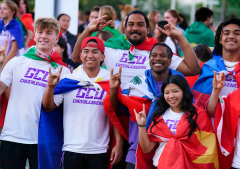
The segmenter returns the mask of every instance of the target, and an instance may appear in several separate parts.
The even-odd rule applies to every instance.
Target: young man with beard
[[[123,104],[127,107],[129,112],[131,116],[129,122],[129,140],[130,148],[129,148],[126,160],[127,164],[127,169],[134,169],[136,164],[138,168],[144,168],[144,166],[141,167],[136,159],[136,154],[138,143],[138,126],[135,120],[135,116],[132,110],[141,108],[141,104],[138,99],[131,98],[131,96],[142,98],[142,102],[146,104],[147,109],[149,110],[147,117],[146,129],[151,124],[152,118],[152,114],[156,111],[157,107],[156,103],[161,94],[161,87],[164,80],[170,75],[179,74],[183,76],[180,72],[171,69],[170,67],[172,60],[172,52],[169,46],[164,43],[158,43],[153,46],[150,52],[149,59],[149,65],[151,69],[145,71],[144,75],[138,75],[131,80],[124,88],[122,91],[122,94],[129,97],[131,99],[124,102],[129,104],[124,104],[121,100],[118,95],[119,82],[119,78],[115,75],[110,78],[110,99],[113,109],[119,117],[123,112],[118,109],[119,102]],[[170,23],[165,26],[166,31],[158,27],[159,31],[164,33],[171,37],[180,38],[182,35],[181,30],[177,29]],[[184,53],[187,48],[183,48]],[[183,46],[185,44],[179,44]],[[189,51],[191,48],[189,45]],[[145,101],[143,98],[147,98]],[[116,84],[112,86],[111,84]]]
[[[149,53],[154,44],[158,41],[154,38],[146,38],[149,31],[149,21],[146,15],[141,11],[136,10],[132,12],[127,16],[125,25],[126,31],[126,35],[123,35],[116,39],[109,39],[105,44],[105,54],[106,56],[104,62],[108,70],[114,69],[115,74],[119,66],[122,66],[122,82],[121,86],[124,87],[131,79],[137,75],[143,75],[146,69],[150,69],[149,62]],[[174,54],[172,60],[170,67],[171,68],[180,72],[187,76],[195,75],[200,73],[201,69],[199,65],[195,54],[193,50],[189,48],[189,44],[183,34],[178,37],[174,37],[183,45],[180,47],[185,49],[185,53],[184,60]],[[80,47],[83,39],[91,35],[93,32],[98,31],[103,29],[104,17],[99,17],[101,18],[96,19],[89,23],[88,27],[87,27],[79,38],[76,44],[73,52],[72,57],[75,62],[82,63],[79,55],[81,51]],[[175,26],[173,29],[177,29]],[[107,23],[110,24],[110,22]]]
[[[213,58],[204,64],[202,68],[202,72],[193,87],[194,98],[197,105],[207,109],[208,113],[211,118],[215,118],[215,127],[218,137],[219,145],[220,143],[219,156],[220,168],[224,169],[232,167],[233,168],[240,168],[240,125],[239,110],[237,111],[230,110],[229,117],[226,110],[225,110],[221,125],[217,125],[217,119],[215,115],[215,108],[208,108],[214,103],[208,103],[211,93],[218,97],[218,96],[223,97],[231,95],[235,90],[239,90],[240,84],[240,67],[239,63],[240,59],[240,18],[230,18],[219,25],[218,30],[217,28],[215,39],[215,47],[213,53]],[[213,91],[213,87],[214,71],[218,73],[224,73],[226,80],[221,90],[217,90]],[[225,128],[219,136],[219,132],[221,127]],[[238,104],[233,107],[237,110],[238,106],[239,100],[237,100]],[[231,119],[231,116],[235,114],[238,117]],[[229,105],[224,107],[228,110],[231,106]],[[235,141],[235,147],[232,146]],[[221,140],[221,138],[225,138],[225,140]],[[233,160],[231,159],[233,154]]]
[[[31,47],[27,53],[19,57],[15,57],[8,62],[1,73],[0,90],[0,95],[11,85],[11,90],[3,129],[0,136],[1,143],[0,148],[0,164],[1,169],[24,169],[26,164],[26,160],[29,159],[30,168],[34,169],[38,169],[38,128],[39,126],[42,98],[47,85],[48,70],[50,69],[54,73],[62,71],[62,76],[70,72],[70,71],[62,60],[61,56],[53,50],[54,44],[57,43],[60,29],[59,23],[53,18],[38,18],[35,22],[35,35],[34,39],[36,43],[36,46]],[[4,50],[1,50],[1,54],[3,54]],[[64,67],[60,66],[64,64]]]

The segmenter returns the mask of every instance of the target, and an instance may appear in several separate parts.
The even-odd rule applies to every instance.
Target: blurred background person
[[[181,22],[182,24],[183,18],[179,15],[178,11],[171,9],[167,10],[164,14],[164,20],[168,20],[175,26],[181,30],[184,35],[185,32],[179,25]]]
[[[148,14],[147,16],[149,20],[150,28],[150,30],[148,35],[149,39],[150,37],[154,37],[155,36],[154,33],[155,28],[156,24],[160,21],[160,16],[161,18],[160,12],[159,12],[156,10],[151,10]]]
[[[90,12],[89,10],[89,14],[88,21],[87,22],[83,24],[78,27],[78,32],[77,39],[85,29],[87,27],[88,23],[95,19],[97,19],[99,14],[99,9],[101,8],[97,7],[94,7]],[[86,19],[86,15],[84,15],[85,17],[85,21]]]
[[[214,47],[214,25],[211,24],[211,20],[213,15],[214,15],[213,11],[211,9],[204,7],[202,7],[198,9],[195,14],[195,22],[186,29],[185,36],[187,40],[188,40],[191,45],[191,43],[200,44],[205,44],[209,46],[210,47]]]
[[[26,13],[26,5],[25,5],[23,0],[13,0],[11,1],[15,2],[18,8],[16,16],[16,19],[21,25],[23,33],[23,40],[24,46],[24,50],[21,50],[20,48],[20,55],[22,55],[28,51],[28,45],[29,41],[33,38],[33,32],[32,34],[31,30],[27,30],[25,26],[21,20],[20,20],[22,16],[22,15]]]
[[[128,13],[127,13],[121,21],[121,22],[117,29],[120,33],[121,35],[125,34],[125,23]]]
[[[21,49],[24,47],[23,40],[23,32],[20,23],[16,21],[17,7],[16,3],[12,2],[14,1],[8,1],[6,0],[1,3],[0,10],[1,19],[0,26],[0,46],[4,46],[6,40],[8,40],[8,42],[6,52],[6,57],[5,64],[11,59],[15,56],[20,56],[19,49]]]
[[[183,21],[183,18],[181,18],[178,12],[178,11],[171,9],[167,10],[164,14],[164,20],[168,20],[169,21],[175,26],[180,29],[184,36],[185,31],[178,25]],[[177,44],[177,48],[179,52],[179,56],[183,56],[182,50],[181,50],[180,46],[176,40]]]
[[[122,35],[120,33],[116,28],[115,30],[115,23],[114,21],[116,12],[115,11],[113,7],[108,5],[107,5],[100,7],[99,14],[98,18],[99,17],[106,15],[108,16],[105,18],[104,18],[106,21],[107,22],[111,20],[112,20],[112,22],[104,28],[103,29],[103,30],[107,30],[108,31],[112,34],[114,38],[116,38]],[[95,32],[91,35],[93,36],[96,36],[97,32]]]
[[[113,36],[109,31],[101,30],[103,31],[98,31],[97,35],[96,33],[96,37],[97,37],[103,41],[105,43],[108,39],[113,37]]]
[[[72,52],[74,47],[77,40],[76,36],[70,33],[68,30],[70,23],[70,16],[66,14],[60,14],[57,19],[59,23],[61,28],[60,29],[61,34],[62,36],[66,41],[66,42],[70,44],[71,48],[71,54]]]
[[[176,41],[170,37],[165,34],[161,32],[156,28],[157,26],[165,30],[164,25],[167,25],[168,23],[167,21],[163,20],[164,21],[159,21],[156,25],[154,30],[155,38],[157,38],[158,42],[163,42],[169,46],[171,48],[172,52],[178,55],[179,55],[178,49],[177,48]]]
[[[67,66],[73,71],[74,69],[78,67],[78,63],[77,65],[75,62],[68,58],[69,57],[67,51],[67,44],[64,38],[60,37],[59,38],[58,42],[54,45],[54,50],[58,52],[62,58],[63,62],[66,63]]]
[[[34,45],[35,45],[34,36],[33,37],[34,33],[34,26],[33,28],[34,21],[32,15],[29,10],[29,5],[28,0],[24,0],[25,7],[26,9],[25,13],[22,14],[21,18],[20,18],[22,22],[25,26],[27,30],[28,34],[32,34],[32,37],[29,42],[27,46],[28,46],[28,48]]]
[[[180,17],[184,19],[183,20],[180,24],[179,22],[179,25],[184,31],[189,27],[189,25],[186,18],[183,14],[179,13]]]
[[[202,69],[203,64],[205,64],[208,60],[212,59],[212,51],[207,45],[203,44],[200,44],[198,45],[193,48],[195,53],[196,53],[197,58],[199,63]],[[192,88],[194,84],[197,80],[199,76],[200,75],[195,75],[197,76],[190,76],[186,77],[186,79],[188,82],[191,88]]]

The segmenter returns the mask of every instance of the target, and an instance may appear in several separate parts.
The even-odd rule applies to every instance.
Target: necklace
[[[236,64],[232,66],[228,66],[225,64],[224,63],[225,67],[230,68],[236,67],[235,66],[239,63],[236,63]]]

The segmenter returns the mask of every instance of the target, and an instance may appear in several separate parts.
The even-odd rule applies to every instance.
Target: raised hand
[[[213,87],[213,89],[217,90],[221,90],[224,86],[225,82],[225,76],[224,72],[223,72],[219,74],[216,73],[216,70],[214,73],[213,83],[212,81]]]
[[[6,57],[6,50],[8,42],[8,40],[6,40],[4,46],[0,46],[0,63],[4,62],[4,61]]]
[[[55,87],[58,83],[60,79],[61,73],[63,68],[61,65],[59,72],[54,74],[51,73],[51,67],[49,67],[49,71],[48,82],[48,86],[51,87]]]
[[[95,19],[89,23],[87,28],[88,28],[89,31],[94,32],[102,30],[104,28],[112,22],[112,20],[111,20],[107,22],[103,19],[107,17],[107,15],[105,15],[100,17],[96,19]]]
[[[143,111],[142,111],[137,114],[136,110],[134,108],[135,117],[136,115],[136,120],[138,125],[145,125],[146,123],[146,117],[145,106],[143,103]]]
[[[182,35],[183,37],[183,35],[180,29],[179,29],[175,26],[168,20],[167,19],[168,23],[168,24],[164,26],[165,30],[157,26],[157,29],[161,32],[172,38],[176,39],[177,41]]]
[[[121,78],[122,68],[120,65],[119,70],[119,72],[117,74],[113,75],[113,70],[114,70],[112,67],[111,72],[111,73],[109,81],[110,88],[113,89],[118,89],[120,87],[121,83]]]

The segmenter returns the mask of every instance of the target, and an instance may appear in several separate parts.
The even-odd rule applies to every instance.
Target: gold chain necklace
[[[235,66],[239,63],[236,63],[236,64],[232,66],[228,66],[224,64],[226,66],[224,67],[231,68],[235,67]]]

